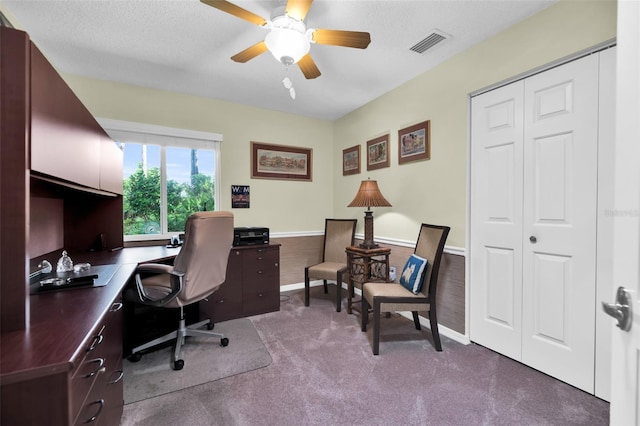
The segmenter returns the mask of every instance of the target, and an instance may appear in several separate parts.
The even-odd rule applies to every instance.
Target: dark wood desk
[[[100,412],[101,421],[113,419],[118,423],[122,413],[122,377],[117,374],[122,368],[122,314],[121,293],[139,262],[171,258],[180,250],[163,247],[146,247],[119,250],[114,252],[70,253],[75,263],[88,262],[94,265],[117,264],[116,272],[105,286],[76,288],[36,294],[29,297],[29,325],[28,329],[2,333],[0,349],[0,424],[33,424],[66,425],[87,420]],[[93,392],[110,392],[94,401],[90,397]],[[48,260],[55,266],[58,254],[50,254]],[[95,352],[88,349],[97,346],[97,340],[105,340]],[[106,390],[111,381],[115,385]],[[87,381],[82,379],[93,373]],[[109,399],[115,403],[104,403]]]
[[[351,246],[346,248],[349,278],[348,287],[348,300],[347,311],[350,315],[353,310],[353,303],[354,287],[358,285],[361,289],[363,283],[375,281],[389,282],[389,256],[391,252],[390,248],[379,247],[372,249],[366,249],[356,246]]]
[[[123,344],[123,307],[121,294],[139,263],[150,262],[162,263],[171,262],[181,249],[162,246],[128,248],[112,251],[69,253],[75,263],[89,263],[93,265],[115,265],[116,270],[106,285],[101,287],[81,287],[35,294],[28,297],[30,312],[28,329],[2,333],[0,351],[0,424],[29,424],[68,425],[99,417],[100,424],[119,424],[123,409],[123,382],[122,372]],[[236,247],[231,249],[227,280],[199,309],[207,315],[228,319],[279,310],[279,244],[264,246]],[[44,257],[55,266],[61,253],[50,253],[31,261],[31,271]],[[232,309],[226,308],[233,300]]]

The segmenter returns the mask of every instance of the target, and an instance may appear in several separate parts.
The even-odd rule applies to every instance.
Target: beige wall
[[[466,203],[466,162],[468,131],[468,93],[475,91],[615,37],[616,31],[616,3],[612,1],[563,1],[481,43],[335,122],[334,137],[334,162],[338,165],[343,149],[360,143],[364,152],[367,140],[388,132],[391,136],[391,168],[366,172],[366,153],[364,153],[363,174],[343,177],[337,167],[334,188],[335,216],[353,216],[352,209],[346,207],[354,195],[361,179],[368,177],[378,180],[382,192],[394,207],[375,209],[375,236],[415,241],[420,223],[425,222],[451,225],[452,229],[447,242],[448,246],[465,247]],[[398,165],[397,152],[397,130],[430,119],[432,144],[430,160]],[[360,222],[358,232],[363,232]]]
[[[222,209],[230,209],[230,186],[234,184],[251,185],[251,209],[234,209],[237,226],[269,226],[273,232],[322,231],[325,217],[359,218],[358,232],[362,232],[363,209],[346,207],[353,197],[361,180],[368,177],[377,179],[383,193],[394,207],[375,209],[375,232],[378,237],[414,241],[422,221],[453,226],[447,246],[464,247],[466,223],[466,164],[468,121],[468,93],[527,71],[615,37],[616,25],[616,3],[612,0],[586,1],[565,0],[483,42],[335,122],[317,120],[198,97],[66,75],[65,79],[95,116],[220,133],[225,137],[222,146]],[[312,147],[314,159],[313,182],[299,182],[250,179],[250,144],[251,140],[287,145]],[[427,119],[431,121],[431,160],[399,165],[397,159],[397,130]],[[391,134],[391,167],[379,170],[366,172],[366,141],[386,133]],[[341,170],[342,150],[357,144],[362,145],[362,174],[344,177]]]
[[[231,185],[250,185],[250,209],[233,209],[236,226],[267,226],[274,232],[301,232],[323,230],[324,218],[333,215],[333,183],[334,175],[332,122],[308,118],[199,97],[179,94],[110,82],[65,75],[65,79],[95,117],[99,117],[219,133],[223,135],[221,151],[222,164],[221,195],[221,209],[230,209]],[[250,141],[306,147],[313,149],[313,182],[254,179],[250,178]]]

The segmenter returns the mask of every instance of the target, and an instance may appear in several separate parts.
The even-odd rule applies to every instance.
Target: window
[[[124,155],[123,175],[124,181],[123,209],[124,235],[125,241],[165,238],[183,232],[187,217],[195,211],[216,210],[219,200],[219,147],[222,137],[217,134],[118,121],[101,119],[100,123],[114,140],[121,145]]]

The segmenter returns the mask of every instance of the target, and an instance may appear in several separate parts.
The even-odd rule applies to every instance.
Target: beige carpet
[[[214,331],[224,333],[229,340],[228,347],[222,347],[217,340],[201,338],[189,337],[183,350],[184,368],[178,371],[172,370],[171,354],[174,346],[166,347],[144,355],[139,362],[133,363],[127,360],[123,360],[125,376],[124,389],[124,400],[126,404],[158,396],[268,366],[272,362],[271,357],[251,321],[246,318],[216,323]]]

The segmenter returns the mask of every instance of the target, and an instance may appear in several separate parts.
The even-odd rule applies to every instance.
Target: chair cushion
[[[325,280],[335,280],[337,276],[338,271],[341,270],[346,271],[347,267],[347,264],[340,263],[336,262],[324,262],[319,264],[311,266],[308,269],[309,278],[321,279]]]
[[[399,283],[414,294],[418,294],[420,292],[423,280],[423,275],[427,265],[428,261],[422,257],[412,254],[407,261],[400,276]]]

